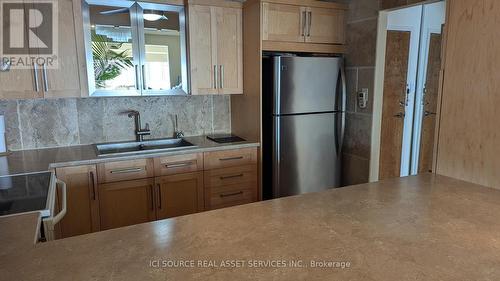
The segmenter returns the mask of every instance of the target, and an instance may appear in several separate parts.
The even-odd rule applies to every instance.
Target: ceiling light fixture
[[[151,10],[145,10],[143,14],[144,19],[148,21],[154,21],[163,20],[167,20],[167,18],[162,12]]]

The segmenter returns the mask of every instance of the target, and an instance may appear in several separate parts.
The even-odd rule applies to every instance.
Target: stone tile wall
[[[121,112],[131,109],[140,111],[143,125],[148,122],[152,133],[151,138],[172,137],[174,116],[178,114],[179,129],[183,131],[186,136],[200,135],[215,132],[231,132],[230,115],[230,96],[169,96],[164,97],[99,98],[84,98],[5,101],[0,101],[0,114],[5,115],[7,144],[10,150],[19,150],[65,146],[135,139],[134,130],[134,121]]]
[[[343,156],[343,173],[342,177],[343,185],[349,185],[369,182],[369,165],[370,157],[374,83],[378,14],[379,10],[394,8],[419,2],[420,0],[343,0],[337,2],[347,3],[349,7],[347,29],[348,54],[346,56],[346,68],[348,99],[347,100],[346,131]],[[367,87],[369,91],[368,108],[362,109],[357,106],[357,91]]]

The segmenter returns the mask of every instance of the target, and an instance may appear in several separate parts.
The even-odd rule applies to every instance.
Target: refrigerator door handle
[[[281,70],[282,66],[281,61],[281,57],[278,56],[274,58],[274,86],[273,84],[274,90],[273,100],[274,114],[278,116],[281,112],[281,82]]]
[[[280,153],[280,129],[281,131],[280,124],[280,117],[275,116],[273,121],[274,123],[273,138],[272,163],[273,161],[272,168],[273,166],[272,177],[272,188],[273,198],[279,197],[280,193],[280,160],[281,156]]]
[[[340,84],[341,95],[339,95],[341,98],[340,105],[340,111],[341,117],[340,115],[339,120],[340,126],[336,125],[341,128],[337,128],[338,134],[338,148],[337,146],[338,157],[341,158],[342,156],[341,154],[345,136],[345,125],[346,97],[347,93],[346,89],[346,85],[345,70],[343,65],[340,66],[339,76],[341,85]]]

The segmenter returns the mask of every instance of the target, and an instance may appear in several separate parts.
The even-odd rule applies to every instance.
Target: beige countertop
[[[11,253],[21,252],[26,249],[29,249],[33,247],[38,239],[38,235],[41,221],[41,217],[39,212],[31,212],[33,213],[28,213],[3,217],[0,217],[0,261],[8,257]]]
[[[260,143],[249,141],[226,144],[219,144],[209,140],[204,136],[196,136],[194,137],[185,137],[186,140],[194,144],[197,147],[189,147],[176,150],[132,155],[116,156],[98,157],[94,145],[87,145],[66,147],[18,151],[13,152],[6,156],[0,157],[0,176],[24,173],[45,171],[52,168],[71,166],[95,164],[104,162],[154,157],[160,156],[173,155],[231,149],[236,149],[250,147],[257,147]]]
[[[40,244],[28,250],[7,252],[0,256],[0,279],[5,280],[385,280],[497,280],[500,275],[500,191],[440,176],[426,174],[417,176],[349,187],[256,203],[122,228]],[[344,263],[322,263],[327,267],[312,267],[311,262],[331,261]],[[303,267],[290,267],[291,260],[298,266],[302,260]],[[0,240],[0,249],[9,242]],[[230,261],[224,268],[221,261]]]

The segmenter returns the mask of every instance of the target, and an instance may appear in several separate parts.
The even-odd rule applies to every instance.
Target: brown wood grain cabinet
[[[152,221],[156,219],[156,214],[154,178],[132,180],[117,182],[107,183],[99,185],[99,197],[100,215],[101,229],[108,229],[136,224]]]
[[[67,212],[60,224],[62,238],[78,235],[94,232],[100,230],[99,207],[99,195],[97,191],[97,179],[96,168],[94,165],[82,166],[60,168],[56,169],[56,176],[67,184]]]
[[[257,148],[245,148],[201,153],[193,153],[123,161],[106,162],[96,165],[56,168],[57,177],[68,184],[68,213],[61,223],[62,237],[66,237],[125,226],[201,212],[207,210],[254,202],[258,200]]]
[[[241,6],[215,6],[209,5],[219,1],[205,2],[201,1],[189,1],[189,3],[202,3],[200,4],[188,4],[189,40],[191,92],[193,95],[214,94],[243,94],[243,61],[242,56],[243,52],[242,37],[242,11]]]
[[[208,210],[244,204],[257,201],[257,186],[257,165],[245,165],[243,166],[239,166],[205,171],[204,177],[205,185],[205,208]]]
[[[296,5],[299,3],[293,3],[289,5],[280,3],[274,3],[262,2],[263,33],[263,41],[269,41],[303,43],[334,44],[345,44],[345,10],[337,8],[315,7],[304,6],[307,2],[302,5]]]
[[[203,172],[196,172],[192,173],[188,173],[166,176],[156,178],[157,193],[156,200],[157,219],[163,219],[200,212],[204,210],[203,174]]]
[[[57,60],[55,64],[43,63],[47,60],[37,60],[37,64],[27,69],[19,69],[14,66],[7,72],[2,72],[0,76],[0,83],[3,87],[0,90],[0,99],[18,99],[51,98],[78,97],[89,94],[85,92],[86,87],[81,85],[83,71],[85,67],[85,61],[79,60],[78,51],[79,38],[75,23],[75,18],[81,18],[81,9],[74,5],[80,5],[80,1],[76,0],[57,0],[58,17],[57,28],[57,42],[55,43]],[[23,56],[37,57],[40,53],[34,51],[28,52],[28,45]],[[25,3],[26,8],[30,8],[30,3]],[[47,39],[42,37],[42,41]]]

